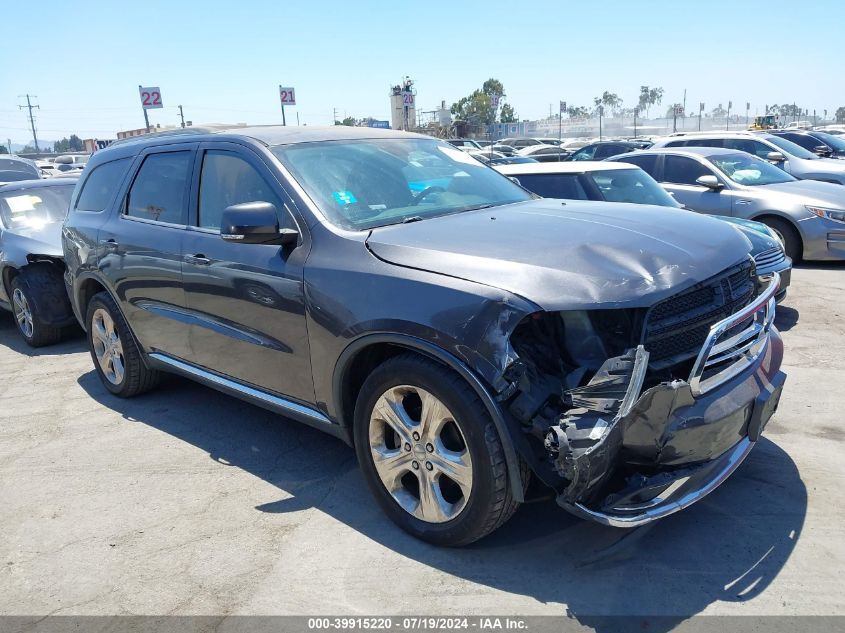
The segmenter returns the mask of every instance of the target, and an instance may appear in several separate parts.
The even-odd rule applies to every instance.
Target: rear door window
[[[640,154],[631,154],[633,155],[621,157],[618,161],[636,165],[642,169],[655,179],[656,176],[656,169],[658,156],[654,154],[648,154],[644,155]]]
[[[769,146],[757,140],[751,139],[723,139],[723,145],[725,148],[739,150],[755,155],[760,158],[767,159],[769,153],[773,151]]]
[[[182,225],[187,224],[189,185],[193,154],[191,150],[149,154],[144,160],[128,194],[125,214],[130,217],[164,223]]]
[[[588,196],[580,182],[578,174],[530,174],[517,176],[520,184],[530,191],[545,198],[552,198],[582,200],[587,200]]]

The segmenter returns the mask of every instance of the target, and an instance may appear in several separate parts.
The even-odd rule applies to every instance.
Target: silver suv
[[[692,147],[709,147],[738,150],[749,153],[774,164],[798,179],[806,179],[817,180],[845,185],[845,164],[839,160],[823,158],[784,138],[766,133],[740,132],[715,133],[679,135],[656,140],[650,149]]]
[[[845,186],[810,180],[798,180],[766,161],[741,151],[708,147],[685,147],[675,149],[649,150],[620,155],[609,160],[631,163],[645,170],[681,203],[690,209],[704,213],[754,220],[765,223],[780,235],[787,255],[798,263],[802,258],[816,260],[845,260]]]

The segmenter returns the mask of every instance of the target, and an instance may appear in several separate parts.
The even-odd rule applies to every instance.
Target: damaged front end
[[[742,266],[727,272],[646,309],[603,310],[533,314],[516,328],[510,340],[518,358],[510,372],[519,376],[508,399],[508,410],[533,442],[529,462],[540,479],[556,491],[558,504],[575,514],[611,526],[634,527],[678,511],[705,496],[727,478],[750,451],[777,406],[785,376],[780,370],[782,343],[773,324],[778,278],[761,288],[750,267]]]

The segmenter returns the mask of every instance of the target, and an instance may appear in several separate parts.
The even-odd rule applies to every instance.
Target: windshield
[[[812,160],[818,159],[818,156],[787,139],[778,136],[770,135],[764,138],[770,142],[791,155],[798,158]]]
[[[49,223],[60,222],[65,218],[73,189],[73,185],[58,186],[26,189],[0,193],[0,218],[2,225],[8,229],[25,228],[40,228]]]
[[[710,161],[730,179],[739,184],[756,186],[794,181],[796,179],[781,169],[764,160],[748,154],[736,154],[713,156],[709,157]]]
[[[331,141],[277,146],[271,150],[282,161],[328,219],[339,226],[359,230],[486,207],[502,205],[531,199],[531,194],[466,153],[440,141],[412,138]]]
[[[639,204],[651,204],[676,208],[680,206],[654,179],[642,170],[638,168],[588,172],[587,176],[593,181],[600,191],[603,199],[609,202],[619,202]]]

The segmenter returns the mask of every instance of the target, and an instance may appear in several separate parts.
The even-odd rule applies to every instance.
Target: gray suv
[[[652,149],[618,156],[611,159],[636,165],[646,171],[687,208],[704,213],[759,221],[774,229],[780,236],[787,254],[795,263],[802,260],[845,260],[845,186],[811,180],[798,180],[767,162],[742,151],[705,147],[685,147],[659,150]]]
[[[621,205],[539,199],[457,148],[431,137],[363,127],[244,127],[215,133],[199,128],[118,142],[94,155],[74,191],[62,236],[70,301],[87,334],[93,364],[106,390],[123,398],[153,389],[163,372],[176,372],[322,430],[352,444],[376,501],[399,526],[423,540],[446,545],[468,544],[502,525],[534,490],[551,491],[561,506],[577,515],[607,525],[636,526],[661,518],[702,498],[727,478],[753,447],[776,408],[784,381],[781,338],[773,324],[778,277],[760,282],[743,236],[728,224],[696,214],[643,206],[634,221]]]
[[[845,185],[845,162],[836,159],[822,158],[785,138],[762,132],[714,132],[705,134],[693,133],[673,136],[656,140],[650,149],[692,147],[713,147],[743,151],[773,163],[796,178],[817,180]]]

